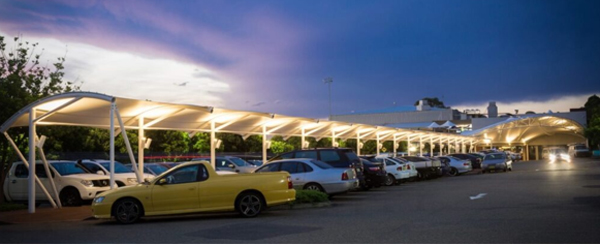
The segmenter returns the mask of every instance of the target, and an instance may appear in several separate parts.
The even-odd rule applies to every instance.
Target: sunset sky
[[[590,95],[600,92],[600,1],[467,0],[319,1],[208,1],[66,1],[0,0],[0,35],[8,37],[21,36],[25,40],[39,43],[43,61],[66,55],[66,75],[69,80],[82,82],[81,90],[125,97],[276,113],[294,116],[321,118],[328,116],[328,90],[322,79],[332,76],[332,100],[333,114],[339,114],[411,104],[422,97],[438,97],[454,108],[485,108],[488,101],[497,101],[501,112],[526,111],[565,111],[569,108],[582,106]]]

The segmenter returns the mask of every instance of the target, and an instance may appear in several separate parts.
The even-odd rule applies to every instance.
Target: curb
[[[270,210],[289,210],[300,209],[319,208],[328,207],[332,206],[331,202],[327,201],[327,202],[307,203],[296,204],[288,205],[283,205],[270,208]]]

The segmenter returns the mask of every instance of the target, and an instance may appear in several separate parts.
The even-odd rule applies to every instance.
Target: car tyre
[[[242,194],[237,198],[235,206],[237,211],[244,217],[249,218],[255,217],[259,215],[264,208],[264,201],[262,197],[258,194],[254,192],[248,192]]]
[[[395,184],[396,182],[396,180],[394,176],[390,174],[388,174],[386,178],[385,185],[387,186],[391,186]]]
[[[143,208],[141,204],[136,200],[132,198],[126,198],[117,201],[114,205],[114,213],[115,218],[119,223],[124,224],[131,224],[136,222],[142,217],[143,213]]]
[[[61,203],[64,206],[81,206],[83,201],[82,200],[78,190],[74,188],[70,187],[72,188],[66,188],[62,191],[61,192],[59,196]]]
[[[449,175],[452,176],[458,176],[458,170],[455,168],[451,168],[449,172]]]
[[[306,185],[305,185],[303,189],[306,190],[313,190],[321,192],[324,192],[323,188],[319,185],[315,183],[310,183]]]

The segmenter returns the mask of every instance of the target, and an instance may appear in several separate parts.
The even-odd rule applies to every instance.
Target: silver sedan
[[[312,159],[285,159],[283,160],[273,161],[258,168],[254,173],[266,172],[287,171],[291,176],[293,185],[295,189],[317,190],[331,195],[340,193],[344,193],[350,190],[357,188],[359,184],[359,180],[356,178],[356,174],[352,168],[335,168],[324,162]]]

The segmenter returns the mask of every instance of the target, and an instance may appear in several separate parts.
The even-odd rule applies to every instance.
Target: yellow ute
[[[96,218],[108,218],[115,217],[119,223],[133,223],[143,216],[148,216],[219,211],[238,211],[243,217],[254,217],[267,207],[288,203],[295,200],[295,190],[293,189],[289,173],[285,172],[242,174],[218,175],[210,164],[204,161],[185,163],[177,166],[148,182],[134,186],[123,187],[99,194],[94,200],[92,205],[93,213]]]

